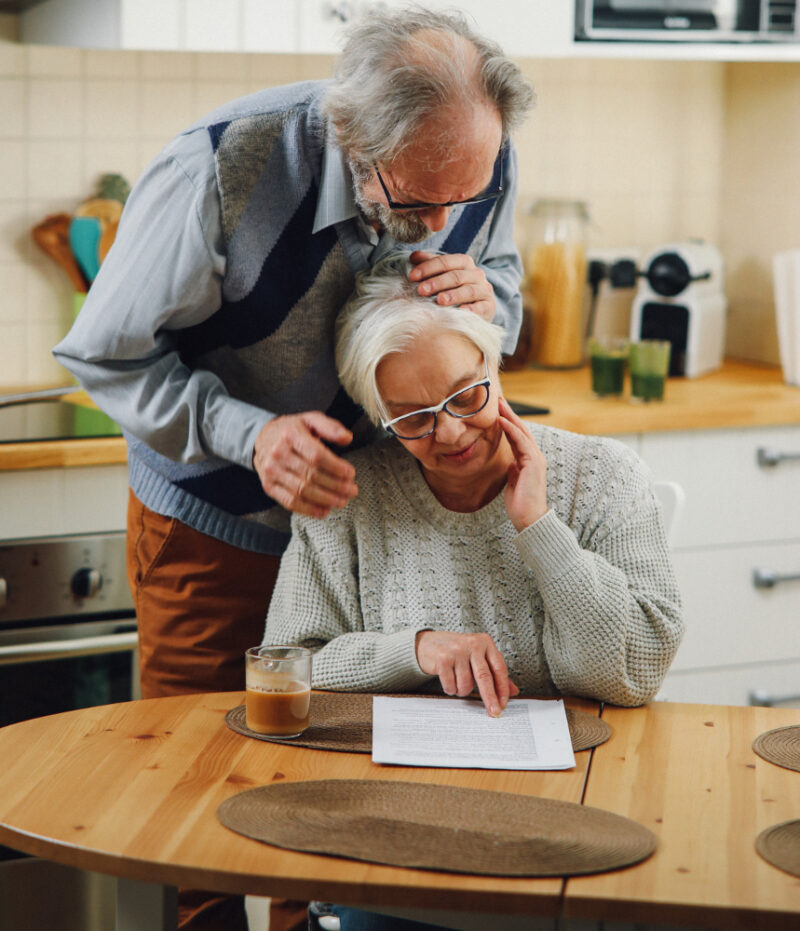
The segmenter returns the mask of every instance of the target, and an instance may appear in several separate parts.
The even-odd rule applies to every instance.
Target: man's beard
[[[432,232],[413,211],[405,212],[396,212],[381,203],[367,200],[363,195],[362,185],[371,178],[371,170],[366,166],[351,160],[349,164],[354,184],[354,194],[357,205],[367,220],[376,223],[398,242],[408,244],[419,243],[430,237]]]

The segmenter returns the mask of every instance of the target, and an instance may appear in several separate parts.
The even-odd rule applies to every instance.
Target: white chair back
[[[685,493],[681,485],[672,481],[653,482],[653,490],[661,505],[668,545],[672,545],[677,524],[685,504]]]

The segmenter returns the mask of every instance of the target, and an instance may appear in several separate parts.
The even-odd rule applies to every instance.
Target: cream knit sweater
[[[657,693],[684,633],[679,598],[659,509],[645,466],[632,450],[611,439],[573,434],[536,424],[530,428],[548,462],[547,485],[549,512],[519,534],[506,515],[502,493],[476,513],[457,513],[444,508],[429,489],[415,459],[393,438],[352,454],[359,492],[346,508],[320,520],[294,515],[292,539],[283,557],[266,624],[265,642],[306,644],[314,650],[313,685],[318,688],[353,691],[411,691],[439,685],[419,668],[415,654],[415,634],[424,629],[489,633],[504,656],[512,679],[525,695],[579,695],[627,706],[643,703]]]

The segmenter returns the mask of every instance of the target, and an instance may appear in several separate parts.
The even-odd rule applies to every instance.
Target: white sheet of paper
[[[373,696],[373,737],[372,758],[374,762],[417,766],[527,770],[567,769],[576,766],[563,700],[512,699],[500,718],[489,717],[482,702],[471,700],[446,700]]]

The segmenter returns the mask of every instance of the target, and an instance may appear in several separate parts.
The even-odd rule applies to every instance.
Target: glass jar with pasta
[[[588,215],[586,204],[580,201],[549,199],[540,199],[534,203],[526,217],[527,229],[526,244],[523,250],[525,277],[523,284],[523,301],[530,331],[528,363],[539,367],[562,368],[579,367],[584,361],[584,339],[583,310],[587,279],[586,234]]]

